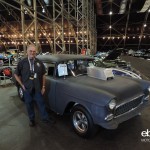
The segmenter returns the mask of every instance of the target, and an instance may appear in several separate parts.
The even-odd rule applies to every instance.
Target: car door
[[[55,64],[44,64],[46,68],[46,90],[44,95],[45,103],[46,101],[46,106],[48,106],[51,110],[55,111],[55,93],[56,79],[54,73],[55,75]]]

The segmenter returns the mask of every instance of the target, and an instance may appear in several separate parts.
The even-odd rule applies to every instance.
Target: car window
[[[55,65],[56,64],[50,63],[44,63],[44,64],[46,71],[46,75],[49,76],[53,76],[54,75]]]
[[[63,74],[59,75],[60,72],[58,72],[59,66],[60,65],[61,65],[65,64],[66,68],[65,72],[62,73],[66,73],[64,75],[66,77],[74,76],[74,77],[79,75],[83,75],[87,74],[87,67],[92,66],[90,65],[94,63],[90,60],[91,61],[87,60],[67,60],[69,61],[62,62],[59,64],[58,64],[56,72],[57,77],[59,77],[64,76],[62,75]]]

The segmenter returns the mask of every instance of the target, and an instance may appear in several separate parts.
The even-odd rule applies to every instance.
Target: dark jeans
[[[35,118],[34,103],[33,104],[34,100],[36,102],[41,115],[42,120],[44,120],[48,119],[48,113],[46,111],[43,97],[41,93],[42,92],[36,92],[34,91],[30,92],[27,90],[25,91],[24,92],[24,98],[28,114],[30,120],[34,120]]]

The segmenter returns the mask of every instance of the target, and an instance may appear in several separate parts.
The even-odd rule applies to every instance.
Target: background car
[[[115,67],[114,66],[124,69],[128,70],[132,70],[130,62],[127,62],[121,59],[121,56],[124,51],[124,49],[122,48],[117,48],[119,49],[110,50],[107,54],[102,60],[101,57],[99,58],[104,64],[108,65],[109,63],[109,67],[111,64],[111,67]]]
[[[7,65],[5,64],[9,65],[7,64],[12,64],[14,60],[13,55],[7,52],[8,53],[1,53],[0,56],[0,60],[3,60],[3,65]]]
[[[2,67],[4,63],[3,64],[3,60],[0,59],[0,67]]]
[[[125,76],[131,77],[135,78],[142,79],[142,78],[139,72],[138,72],[134,69],[131,70],[133,71],[129,70],[128,70],[120,68],[114,64],[110,63],[106,63],[101,61],[102,60],[96,59],[94,62],[94,66],[100,67],[107,68],[111,69],[114,75]]]
[[[143,57],[145,53],[145,51],[141,50],[137,50],[134,54],[133,56],[136,57]]]

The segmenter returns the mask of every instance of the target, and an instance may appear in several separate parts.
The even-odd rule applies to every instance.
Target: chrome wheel
[[[80,111],[76,111],[73,115],[73,122],[74,126],[78,132],[82,133],[86,133],[88,129],[88,122],[87,118],[84,113]]]
[[[89,138],[96,134],[97,130],[97,126],[95,125],[94,125],[92,117],[85,107],[84,107],[80,105],[77,105],[73,107],[71,111],[71,120],[74,131],[80,136],[85,138]]]
[[[23,89],[21,88],[19,88],[19,92],[20,98],[23,98]]]
[[[23,94],[23,89],[20,87],[18,87],[18,95],[22,101],[24,101]]]

